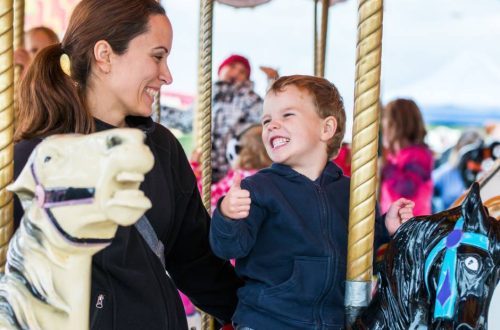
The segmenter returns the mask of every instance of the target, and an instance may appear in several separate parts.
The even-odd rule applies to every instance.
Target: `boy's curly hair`
[[[273,83],[268,92],[278,93],[283,91],[285,87],[292,85],[299,89],[307,91],[312,97],[315,104],[318,115],[323,119],[329,116],[333,116],[337,122],[337,127],[333,137],[328,143],[327,149],[328,157],[330,158],[337,155],[344,137],[346,125],[346,116],[342,97],[334,84],[323,78],[305,75],[293,75],[281,77]]]

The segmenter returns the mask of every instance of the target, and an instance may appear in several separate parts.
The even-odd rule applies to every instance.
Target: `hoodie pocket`
[[[287,280],[280,284],[262,290],[259,299],[259,307],[279,316],[296,321],[307,323],[314,323],[314,306],[320,303],[320,299],[325,292],[328,266],[328,257],[295,257],[293,271]]]
[[[96,290],[94,294],[94,291],[91,298],[90,315],[90,330],[113,329],[112,314],[112,302],[111,295],[104,291],[100,290]]]

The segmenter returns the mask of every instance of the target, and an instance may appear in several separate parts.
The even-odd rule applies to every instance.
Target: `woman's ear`
[[[327,141],[331,139],[334,135],[336,131],[337,127],[337,120],[332,116],[327,116],[323,121],[322,134],[322,139],[323,141]]]
[[[108,42],[104,40],[99,40],[94,46],[94,57],[96,65],[100,72],[106,74],[110,72],[111,68],[111,56],[113,52],[112,48]]]

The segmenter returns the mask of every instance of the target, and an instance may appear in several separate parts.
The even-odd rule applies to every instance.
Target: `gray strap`
[[[165,269],[165,261],[164,246],[162,242],[158,238],[151,224],[144,214],[135,224],[135,226],[138,231],[151,249],[159,259]]]

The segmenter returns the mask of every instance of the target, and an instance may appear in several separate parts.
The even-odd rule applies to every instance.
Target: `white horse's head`
[[[45,139],[33,152],[28,162],[19,177],[9,188],[18,195],[28,216],[34,221],[38,220],[41,212],[46,214],[50,219],[54,228],[66,239],[74,243],[105,243],[110,241],[114,235],[118,225],[126,226],[134,223],[152,204],[139,188],[140,183],[144,180],[144,175],[152,168],[154,161],[152,154],[144,142],[144,134],[137,129],[114,129],[89,135],[58,135]],[[44,227],[38,221],[37,226]]]

